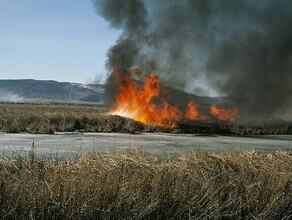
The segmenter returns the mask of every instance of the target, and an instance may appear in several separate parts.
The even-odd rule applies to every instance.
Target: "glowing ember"
[[[227,108],[219,107],[215,105],[210,107],[211,114],[220,120],[225,121],[234,121],[238,116],[238,109],[236,108]]]

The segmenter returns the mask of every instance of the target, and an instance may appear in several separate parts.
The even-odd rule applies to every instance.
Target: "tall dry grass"
[[[0,104],[0,131],[11,133],[25,132],[34,133],[45,133],[49,134],[55,132],[67,132],[79,130],[89,132],[127,132],[132,133],[141,130],[142,125],[135,121],[116,116],[107,115],[104,107],[95,105],[86,105],[42,104]]]
[[[275,134],[292,134],[292,124],[287,123],[276,125],[243,125],[235,123],[198,122],[194,121],[193,122],[183,121],[179,123],[175,128],[167,128],[151,126],[146,126],[139,122],[126,118],[107,114],[108,109],[102,106],[91,104],[66,104],[34,103],[20,103],[16,104],[8,103],[0,103],[0,131],[12,133],[24,132],[35,133],[41,133],[50,134],[54,132],[87,131],[85,132],[121,132],[134,133],[142,131],[151,132],[195,133],[203,133],[239,135],[252,135]]]
[[[234,152],[225,152],[214,154],[202,152],[162,159],[139,152],[131,152],[112,155],[98,155],[94,154],[68,161],[43,160],[36,158],[32,152],[28,159],[0,159],[0,219],[288,219],[292,219],[292,152],[257,153],[253,152],[240,153]]]

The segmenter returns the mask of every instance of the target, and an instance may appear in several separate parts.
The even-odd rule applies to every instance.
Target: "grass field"
[[[248,152],[242,153],[229,151],[214,154],[201,152],[164,158],[159,158],[140,151],[103,155],[91,154],[68,161],[59,161],[55,159],[47,160],[37,157],[32,150],[27,158],[16,157],[10,158],[0,157],[0,219],[152,219],[285,219],[292,219],[292,152],[280,152],[266,153]],[[116,132],[131,132],[148,131],[225,133],[238,135],[251,134],[292,134],[292,128],[286,125],[273,127],[253,127],[230,125],[179,124],[175,129],[165,129],[146,126],[132,120],[106,114],[107,110],[101,106],[96,105],[32,103],[25,104],[1,103],[0,108],[0,131],[9,132],[50,133],[57,131]]]
[[[48,103],[0,103],[0,131],[11,133],[25,132],[34,133],[41,133],[50,134],[54,132],[80,131],[91,132],[121,132],[134,133],[143,131],[150,132],[154,132],[193,133],[213,133],[218,134],[241,135],[274,134],[292,134],[292,124],[283,123],[285,124],[272,125],[268,124],[259,126],[242,125],[238,123],[226,123],[186,122],[179,122],[177,126],[173,129],[149,126],[146,126],[133,120],[107,114],[108,109],[102,106],[91,104],[61,104],[56,103],[52,104]]]
[[[135,121],[116,116],[107,115],[104,107],[96,105],[65,104],[44,104],[40,103],[30,104],[2,104],[0,106],[0,131],[11,133],[25,132],[34,133],[44,133],[49,134],[56,131],[60,132],[81,130],[79,131],[94,132],[134,132],[141,129],[142,125]]]
[[[215,154],[205,153],[196,153],[161,159],[141,152],[130,152],[113,155],[99,155],[93,154],[70,161],[42,160],[35,157],[32,151],[28,159],[0,159],[0,219],[266,219],[292,219],[292,152],[257,153],[253,152],[240,153],[236,152],[224,152]]]

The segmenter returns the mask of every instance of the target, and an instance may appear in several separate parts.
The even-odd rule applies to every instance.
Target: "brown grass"
[[[105,108],[95,105],[80,105],[48,104],[0,104],[0,131],[11,133],[25,132],[34,133],[48,133],[70,131],[77,131],[75,130],[90,132],[127,132],[132,133],[141,130],[142,124],[132,120],[123,118],[118,116],[112,116],[106,114]]]
[[[232,135],[252,135],[275,134],[292,134],[292,124],[270,125],[270,124],[258,126],[254,125],[244,125],[233,123],[222,123],[199,122],[195,121],[191,122],[180,122],[176,128],[167,128],[150,126],[146,126],[140,123],[130,119],[117,116],[107,115],[108,110],[105,107],[92,104],[77,104],[23,103],[14,104],[10,103],[0,103],[0,131],[11,133],[25,132],[34,133],[43,133],[50,134],[54,132],[68,132],[72,131],[99,132],[121,132],[134,133],[142,131],[151,132],[195,133],[227,134]]]
[[[185,155],[180,155],[170,158],[161,159],[141,152],[131,152],[114,155],[99,155],[93,154],[70,161],[41,160],[35,157],[32,151],[30,157],[26,159],[0,159],[0,219],[7,219],[292,219],[292,152],[257,153],[253,152],[240,153],[234,152],[224,152],[215,154],[205,153],[196,153]]]

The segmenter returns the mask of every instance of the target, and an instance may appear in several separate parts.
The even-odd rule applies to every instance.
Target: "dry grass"
[[[292,134],[292,124],[274,125],[249,126],[231,123],[187,122],[182,122],[178,124],[178,126],[172,129],[168,128],[149,126],[145,126],[140,123],[130,119],[117,116],[107,115],[108,110],[104,107],[92,104],[62,104],[36,103],[8,104],[2,103],[0,106],[0,131],[11,133],[25,132],[34,133],[43,133],[50,134],[54,132],[87,131],[85,132],[121,132],[134,133],[142,131],[151,132],[195,133],[227,134],[234,135],[251,135],[274,134]]]
[[[25,132],[34,133],[48,133],[70,131],[75,131],[77,130],[89,132],[127,132],[132,133],[141,130],[142,125],[135,121],[116,116],[106,115],[103,107],[95,105],[80,105],[48,104],[0,104],[0,131],[11,133]]]
[[[36,158],[32,152],[28,159],[0,159],[0,219],[7,219],[292,219],[292,152],[257,153],[253,152],[240,153],[236,152],[224,152],[216,154],[202,153],[196,153],[185,155],[180,155],[170,158],[161,159],[141,152],[130,152],[114,155],[98,155],[94,154],[68,161],[41,160]]]

